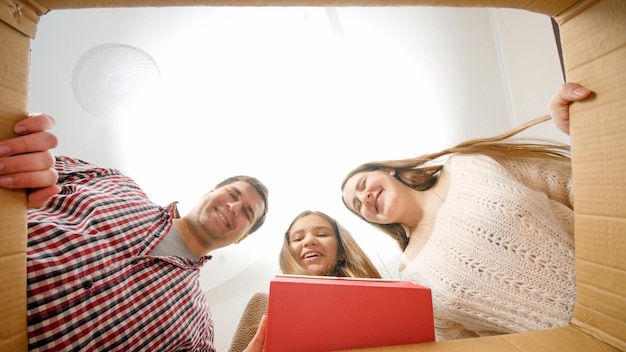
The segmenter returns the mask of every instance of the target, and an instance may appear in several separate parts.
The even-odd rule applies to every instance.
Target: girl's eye
[[[357,193],[359,192],[363,192],[366,186],[367,179],[364,176],[357,185],[356,188]],[[362,209],[363,205],[363,203],[357,198],[359,197],[355,197],[355,199],[353,203],[353,206],[356,212],[360,213]]]

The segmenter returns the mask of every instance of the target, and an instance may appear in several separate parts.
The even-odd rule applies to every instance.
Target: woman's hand
[[[31,114],[28,118],[15,123],[14,130],[19,136],[14,138],[0,141],[0,186],[9,189],[28,188],[28,207],[41,207],[54,195],[60,191],[60,187],[56,184],[58,175],[54,168],[54,157],[51,150],[57,146],[58,141],[56,136],[47,131],[55,126],[55,120],[47,114]]]
[[[569,105],[573,102],[583,100],[590,96],[592,91],[576,83],[567,82],[560,86],[560,87],[551,100],[549,104],[550,114],[556,126],[562,131],[569,134]]]
[[[259,352],[263,351],[264,344],[265,340],[266,325],[267,315],[263,315],[256,332],[249,344],[243,352]]]

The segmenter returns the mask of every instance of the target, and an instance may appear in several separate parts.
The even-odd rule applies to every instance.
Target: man
[[[152,203],[135,182],[115,169],[104,168],[68,157],[53,157],[49,150],[56,145],[56,136],[44,131],[55,124],[50,116],[39,114],[16,124],[17,133],[35,132],[0,143],[0,169],[11,176],[0,176],[3,187],[32,186],[29,193],[27,268],[28,318],[28,350],[113,350],[134,351],[145,350],[172,351],[176,350],[213,351],[213,323],[207,302],[198,281],[200,268],[208,260],[210,251],[241,241],[263,224],[267,211],[267,189],[261,182],[250,176],[236,176],[223,181],[202,197],[198,203],[187,215],[180,217],[174,203],[164,207]],[[263,334],[251,343],[252,350],[261,350]]]

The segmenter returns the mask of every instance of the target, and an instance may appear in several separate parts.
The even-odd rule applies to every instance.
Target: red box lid
[[[289,275],[278,275],[270,283],[266,337],[264,346],[265,352],[328,351],[415,343],[435,341],[431,292],[428,288],[408,282],[395,280],[342,278]]]

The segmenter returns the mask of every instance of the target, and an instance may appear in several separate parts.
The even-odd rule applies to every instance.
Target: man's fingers
[[[29,153],[45,151],[55,148],[58,144],[58,140],[56,136],[49,132],[38,132],[1,141],[0,142],[0,157],[7,156]]]
[[[17,173],[13,173],[9,175],[0,175],[0,186],[9,189],[50,187],[51,185],[55,185],[58,178],[57,170],[51,169],[46,169],[47,170]]]
[[[39,171],[53,168],[54,162],[54,155],[49,151],[42,151],[33,153],[23,154],[7,157],[0,157],[0,175],[6,174],[27,172],[32,171]]]
[[[55,126],[56,122],[52,117],[46,114],[40,113],[33,114],[29,114],[29,118],[19,121],[14,125],[14,129],[16,133],[22,135],[36,132],[40,132],[51,129]]]
[[[28,208],[39,208],[46,204],[49,199],[60,191],[61,188],[57,185],[54,185],[43,188],[31,189],[28,193]]]

